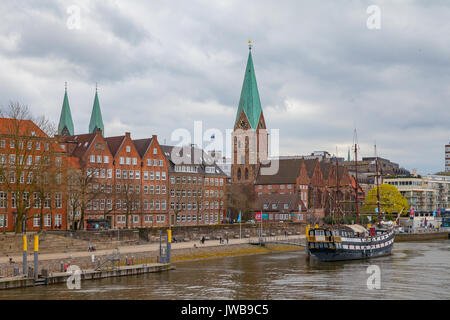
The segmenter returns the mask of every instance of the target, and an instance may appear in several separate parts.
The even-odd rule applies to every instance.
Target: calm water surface
[[[82,281],[80,290],[70,290],[64,285],[44,286],[0,291],[0,299],[450,299],[450,239],[441,241],[423,242],[395,243],[392,255],[367,261],[319,262],[315,259],[307,260],[304,252],[286,252],[217,259],[176,264],[176,269],[169,272],[89,281]],[[371,290],[367,289],[367,279],[371,275],[365,272],[370,264],[378,265],[381,270],[381,290]]]

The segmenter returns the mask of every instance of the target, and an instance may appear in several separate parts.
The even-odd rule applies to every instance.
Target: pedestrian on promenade
[[[229,242],[229,237],[227,233],[226,237],[227,245]]]
[[[205,242],[205,238],[206,237],[202,236],[201,241],[202,244],[206,243]]]
[[[222,243],[222,237],[220,235],[219,241],[221,245]]]

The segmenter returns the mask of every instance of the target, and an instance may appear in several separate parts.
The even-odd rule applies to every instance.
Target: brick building
[[[337,210],[336,202],[340,202],[340,210],[351,210],[350,201],[355,198],[355,193],[349,173],[342,165],[337,166],[327,158],[320,161],[315,157],[308,159],[293,157],[280,157],[271,160],[270,164],[262,164],[268,157],[267,149],[268,143],[267,129],[258,91],[250,46],[246,69],[237,112],[234,124],[231,178],[232,184],[247,184],[252,186],[257,195],[254,205],[253,212],[266,211],[270,213],[264,217],[272,221],[284,221],[288,220],[305,222],[312,219],[321,218]],[[269,173],[267,169],[272,165],[274,161],[278,161],[278,171]]]
[[[67,156],[57,139],[49,137],[37,124],[30,120],[14,118],[0,118],[0,230],[21,232],[45,229],[66,229],[66,198],[65,193],[66,167],[77,166],[76,160]]]
[[[169,178],[169,212],[171,219],[172,225],[218,224],[224,221],[226,213],[226,174],[214,163],[212,163],[210,156],[202,150],[193,146],[183,148],[183,149],[171,146],[162,146],[164,154],[169,164],[168,170]]]
[[[67,154],[79,160],[80,168],[73,174],[76,178],[72,186],[68,205],[69,227],[90,228],[99,224],[111,228],[130,228],[174,225],[214,224],[223,222],[226,210],[226,175],[214,164],[209,165],[210,156],[200,149],[195,148],[189,160],[180,164],[172,157],[173,146],[160,146],[156,134],[149,138],[133,140],[129,132],[121,136],[103,137],[103,124],[98,94],[96,90],[88,134],[70,135],[74,131],[66,89],[59,127],[59,131]],[[200,154],[196,162],[193,158],[194,154]]]

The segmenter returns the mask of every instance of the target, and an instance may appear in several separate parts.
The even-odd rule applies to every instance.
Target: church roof
[[[93,107],[90,120],[89,127],[89,132],[92,133],[94,132],[95,128],[97,128],[101,129],[103,136],[105,135],[104,132],[104,127],[100,108],[99,103],[97,89],[96,90]]]
[[[235,123],[237,122],[242,111],[244,112],[250,124],[251,128],[256,129],[259,121],[262,110],[260,99],[258,91],[255,73],[252,57],[251,50],[251,46],[250,48],[246,69],[239,102]]]
[[[60,135],[64,134],[64,130],[66,127],[67,133],[70,136],[74,135],[74,127],[70,109],[67,93],[67,88],[66,86],[64,97],[58,128],[58,134]]]

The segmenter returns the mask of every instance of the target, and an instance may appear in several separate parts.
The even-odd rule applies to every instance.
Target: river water
[[[450,240],[395,243],[392,255],[364,261],[320,262],[314,259],[307,259],[304,251],[283,252],[178,263],[176,269],[168,272],[107,279],[83,281],[79,290],[69,290],[66,285],[43,286],[0,291],[0,299],[226,299],[450,299]],[[367,273],[367,268],[372,265],[378,266],[380,271],[380,289],[369,289],[367,283],[372,273]]]

